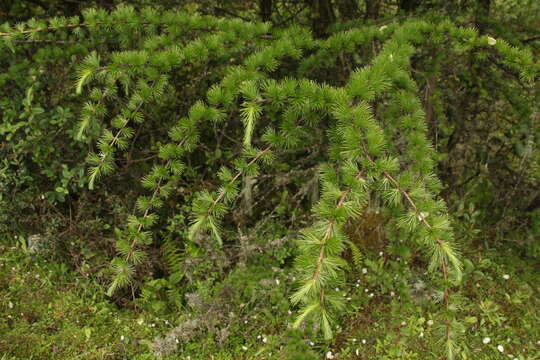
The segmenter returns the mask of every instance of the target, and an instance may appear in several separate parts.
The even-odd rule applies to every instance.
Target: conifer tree
[[[82,17],[60,18],[1,26],[2,47],[15,55],[20,51],[40,51],[39,45],[60,50],[67,44],[76,43],[72,91],[80,117],[72,132],[74,141],[87,145],[87,174],[85,185],[93,193],[106,186],[137,142],[138,131],[159,125],[151,118],[169,110],[170,93],[183,93],[177,89],[178,72],[211,64],[213,74],[203,99],[185,94],[191,106],[176,111],[164,134],[150,134],[160,139],[144,145],[156,149],[157,157],[144,163],[135,210],[115,232],[117,255],[110,261],[111,279],[107,293],[112,296],[125,288],[139,286],[141,267],[152,260],[147,250],[160,240],[156,228],[179,210],[163,210],[182,184],[198,181],[191,164],[206,155],[201,151],[210,128],[220,127],[230,134],[234,160],[219,164],[213,187],[198,189],[189,199],[188,227],[182,240],[186,245],[203,241],[216,250],[237,240],[223,229],[231,228],[226,216],[238,207],[237,200],[260,174],[290,160],[292,168],[301,159],[284,155],[311,146],[323,146],[324,157],[318,163],[320,200],[311,208],[311,224],[300,231],[296,264],[299,280],[291,300],[300,310],[294,326],[313,320],[328,340],[333,336],[332,327],[347,308],[336,288],[343,284],[348,267],[343,255],[350,241],[344,228],[345,223],[362,216],[372,198],[381,199],[395,242],[398,236],[409,240],[408,246],[421,250],[428,262],[428,271],[439,289],[440,301],[445,310],[441,323],[447,358],[453,358],[459,345],[458,289],[461,277],[461,262],[452,227],[451,215],[440,193],[443,186],[436,172],[437,156],[429,137],[426,116],[412,72],[413,57],[428,45],[445,43],[447,52],[467,52],[477,48],[493,51],[502,64],[518,74],[526,86],[537,80],[540,67],[530,52],[512,47],[508,43],[446,21],[431,22],[415,20],[341,30],[322,40],[300,26],[277,30],[264,23],[254,23],[169,11],[161,13],[150,7],[139,11],[124,5],[113,11],[87,10]],[[330,82],[317,81],[321,71],[334,68],[343,57],[358,54],[360,66],[347,72],[348,77]],[[182,261],[170,240],[165,244],[167,256]]]

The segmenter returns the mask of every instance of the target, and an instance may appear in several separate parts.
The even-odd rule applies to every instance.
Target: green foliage
[[[1,311],[0,331],[3,339],[0,350],[3,356],[7,359],[46,357],[50,359],[74,358],[82,354],[88,359],[111,358],[112,354],[122,353],[132,358],[146,349],[138,343],[136,339],[153,337],[159,328],[150,325],[156,320],[149,315],[121,310],[109,302],[100,285],[99,279],[94,276],[84,277],[70,271],[65,264],[34,259],[16,248],[9,249],[2,246],[2,253],[0,257]],[[82,271],[89,271],[89,265]]]
[[[169,353],[166,359],[206,357],[241,359],[263,358],[270,359],[318,359],[329,354],[344,359],[396,359],[407,358],[420,359],[440,354],[440,340],[444,332],[444,310],[430,299],[437,287],[425,277],[424,269],[412,269],[406,263],[415,261],[415,254],[405,258],[395,243],[382,254],[366,251],[362,265],[366,270],[349,276],[339,291],[351,310],[337,330],[337,341],[329,344],[317,341],[310,329],[295,331],[285,329],[295,320],[289,313],[287,294],[294,290],[288,280],[294,273],[289,269],[279,270],[269,253],[252,255],[244,268],[239,267],[214,284],[201,285],[197,291],[189,295],[189,304],[180,312],[163,310],[164,279],[152,280],[145,285],[144,293],[137,301],[138,309],[119,309],[108,301],[100,282],[88,263],[75,273],[62,263],[31,258],[23,246],[3,248],[0,256],[1,312],[0,330],[6,342],[0,344],[3,357],[9,359],[28,358],[40,356],[56,359],[70,358],[84,353],[90,359],[113,358],[121,354],[137,359],[154,359],[155,340],[175,333],[179,343],[172,339],[176,352]],[[536,275],[539,265],[533,261],[523,261],[515,250],[493,249],[484,253],[466,254],[460,304],[462,316],[461,328],[456,328],[460,343],[456,357],[466,359],[496,359],[509,354],[519,359],[534,359],[537,355],[539,304],[536,294],[539,284]],[[34,297],[24,296],[30,292],[40,296]],[[222,334],[228,334],[226,340],[220,342]],[[191,323],[186,319],[200,319]],[[503,354],[497,348],[503,346]]]
[[[88,9],[80,16],[2,25],[1,62],[10,65],[0,79],[2,119],[3,161],[0,204],[12,199],[41,199],[43,209],[69,215],[69,232],[84,234],[85,213],[90,201],[103,201],[106,205],[92,209],[94,217],[104,218],[103,232],[94,234],[104,242],[114,235],[114,253],[106,272],[110,278],[107,295],[117,301],[140,294],[138,302],[149,311],[166,314],[171,303],[176,309],[186,305],[183,296],[193,289],[203,297],[224,289],[211,287],[243,256],[240,250],[268,218],[277,220],[285,235],[297,237],[295,251],[283,250],[282,265],[295,255],[296,291],[287,295],[300,312],[292,326],[297,328],[312,324],[330,341],[342,314],[351,311],[339,290],[363,263],[378,272],[384,264],[363,259],[363,252],[349,236],[345,225],[361,219],[367,206],[376,204],[384,217],[389,247],[397,246],[402,253],[421,252],[440,307],[441,347],[449,360],[462,351],[459,338],[464,326],[458,319],[463,303],[457,290],[462,283],[464,266],[453,228],[453,217],[441,193],[444,189],[437,166],[444,155],[437,152],[432,133],[456,126],[443,118],[454,109],[436,98],[433,82],[441,83],[440,96],[449,98],[455,89],[448,78],[459,77],[461,69],[449,76],[442,69],[466,56],[481,66],[488,58],[511,75],[499,116],[509,106],[529,118],[539,110],[516,99],[522,93],[527,100],[535,99],[534,88],[540,68],[532,51],[441,18],[409,19],[381,26],[352,26],[319,40],[301,26],[274,28],[269,24],[185,13],[121,5],[111,11]],[[520,172],[537,167],[534,134],[518,147]],[[415,358],[409,350],[397,349],[386,352],[382,358]],[[535,129],[535,121],[524,121],[520,135]],[[11,232],[28,230],[21,223],[4,225]],[[351,270],[343,255],[349,246],[355,267]],[[378,352],[396,340],[388,337],[376,346]],[[475,235],[467,226],[458,226],[458,234]],[[487,68],[474,70],[475,76],[490,76]],[[256,291],[247,285],[242,296],[251,297]],[[409,330],[413,333],[423,325],[416,321]],[[114,194],[124,202],[116,205],[109,195]],[[123,208],[119,216],[111,216],[117,207]],[[434,125],[435,113],[442,122]],[[487,202],[479,193],[477,202]],[[504,216],[508,208],[498,207]]]

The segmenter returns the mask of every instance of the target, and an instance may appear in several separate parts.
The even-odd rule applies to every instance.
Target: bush
[[[121,6],[113,11],[87,9],[81,17],[32,20],[14,27],[6,23],[2,29],[4,52],[0,60],[9,70],[1,76],[2,138],[3,167],[1,181],[3,232],[20,233],[61,232],[59,248],[73,237],[112,254],[110,238],[114,236],[114,258],[110,261],[108,295],[121,302],[140,291],[151,295],[158,312],[164,310],[158,292],[191,291],[207,276],[210,284],[239,261],[246,247],[263,248],[273,243],[270,235],[297,236],[297,247],[276,255],[285,263],[295,257],[299,285],[290,300],[301,308],[295,327],[310,319],[330,339],[335,318],[346,308],[338,289],[347,271],[346,248],[359,258],[361,250],[348,231],[370,209],[381,215],[385,229],[384,245],[406,241],[406,248],[421,250],[447,316],[444,330],[447,355],[453,357],[459,324],[454,318],[459,296],[450,290],[460,283],[462,266],[447,205],[440,193],[445,188],[437,174],[437,162],[456,155],[436,153],[431,138],[441,130],[448,145],[455,141],[446,114],[460,110],[456,102],[444,103],[456,90],[456,80],[463,72],[463,56],[483,65],[488,58],[495,67],[511,74],[497,110],[503,113],[509,108],[532,119],[502,142],[508,144],[535,129],[532,87],[540,69],[531,52],[444,19],[408,20],[381,26],[352,26],[317,40],[303,27],[271,28],[268,23],[247,22],[179,12]],[[508,168],[536,167],[537,156],[531,149],[536,140],[531,134],[519,158],[509,157]],[[474,202],[505,215],[509,209],[504,202],[489,200],[499,193],[486,187],[474,194]],[[486,69],[477,69],[474,76],[485,77],[478,87],[480,103],[488,102]],[[491,178],[491,185],[509,188],[508,183]],[[455,164],[441,173],[447,175],[460,168]],[[32,216],[17,216],[30,208]],[[423,72],[422,80],[412,75]]]

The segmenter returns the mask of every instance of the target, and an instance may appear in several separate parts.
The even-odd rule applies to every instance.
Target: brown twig
[[[407,191],[402,188],[396,179],[391,176],[387,171],[383,171],[383,175],[387,178],[402,195],[406,199],[409,204],[414,210],[420,220],[428,229],[432,229],[432,225],[427,222],[426,217],[419,210],[417,206]],[[441,265],[443,276],[445,283],[448,281],[448,266],[445,259],[443,257]],[[445,305],[447,309],[449,306],[449,293],[448,288],[445,284],[444,293]],[[364,145],[362,143],[362,147],[365,155],[372,164],[376,163],[375,162],[372,157],[367,151]],[[444,245],[444,241],[438,239],[437,242],[440,246]]]
[[[222,192],[212,203],[206,214],[207,218],[211,213],[216,205],[221,201],[225,194],[225,192]],[[261,157],[271,149],[271,147],[270,146],[265,149],[257,154],[247,165],[248,166],[252,165],[254,163]],[[240,170],[228,183],[228,186],[232,184],[242,175],[244,171]]]

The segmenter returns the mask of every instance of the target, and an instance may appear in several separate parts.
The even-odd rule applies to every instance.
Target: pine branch
[[[162,178],[160,178],[153,192],[148,206],[145,210],[143,214],[142,218],[145,219],[149,216],[152,205],[151,205],[154,200],[156,199],[158,194],[161,189]],[[134,238],[130,245],[130,249],[127,255],[126,256],[126,262],[129,262],[131,256],[132,256],[137,240],[135,236]],[[136,232],[139,233],[142,231],[143,227],[142,221],[138,226]],[[170,166],[170,161],[164,166],[167,168]]]
[[[426,220],[426,216],[420,211],[411,197],[399,184],[387,171],[383,171],[383,175],[395,186],[407,201],[414,210],[416,214],[420,220],[428,229],[432,229],[432,225]],[[446,284],[448,280],[448,266],[444,257],[441,264],[443,275],[444,280]],[[449,291],[447,286],[445,285],[444,292],[445,304],[446,308],[449,308]],[[365,155],[374,166],[375,162],[371,156],[367,151],[363,143],[362,146]],[[444,242],[438,238],[437,243],[442,246]]]
[[[107,145],[112,149],[106,153],[100,153],[100,160],[98,164],[94,166],[93,171],[90,176],[89,185],[89,190],[93,190],[96,177],[98,177],[101,170],[105,163],[112,154],[112,150],[115,145],[118,141],[122,133],[122,130],[126,127],[129,122],[129,118],[126,118],[123,123],[123,124],[118,130],[113,138]],[[142,100],[132,114],[138,113],[140,109],[144,103]]]
[[[211,207],[209,208],[207,213],[206,216],[210,216],[212,212],[215,207],[223,198],[226,192],[222,192],[212,203]],[[265,149],[257,154],[248,164],[247,167],[248,167],[253,164],[271,149],[271,147],[270,146]],[[236,175],[228,182],[228,186],[233,184],[237,181],[239,177],[243,175],[244,172],[245,171],[241,170],[236,173]]]

